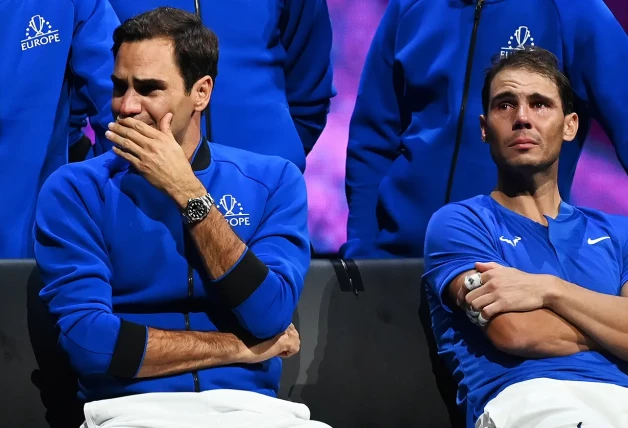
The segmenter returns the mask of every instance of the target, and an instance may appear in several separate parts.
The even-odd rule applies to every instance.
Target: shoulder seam
[[[219,159],[213,158],[212,160],[216,162],[225,163],[231,164],[232,165],[239,171],[241,175],[251,180],[256,182],[266,188],[270,196],[270,189],[268,185],[260,180],[256,178],[251,176],[243,171],[242,170],[240,166],[234,162],[230,160],[224,159]],[[285,167],[284,165],[284,169],[285,171]]]

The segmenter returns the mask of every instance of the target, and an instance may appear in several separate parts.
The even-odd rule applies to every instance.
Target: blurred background
[[[338,94],[332,101],[331,112],[324,132],[307,159],[306,180],[308,188],[310,228],[312,242],[317,253],[335,253],[346,238],[347,206],[344,191],[345,150],[348,138],[348,127],[356,96],[362,67],[373,35],[388,2],[384,0],[328,0],[334,35],[333,55],[334,67],[334,84]],[[618,162],[614,151],[600,127],[595,125],[586,144],[576,173],[571,200],[573,204],[597,208],[607,212],[628,215],[628,177]],[[628,0],[606,0],[607,4],[626,30],[628,30]]]

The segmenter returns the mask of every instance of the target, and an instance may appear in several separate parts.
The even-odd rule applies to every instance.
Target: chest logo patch
[[[517,244],[522,238],[518,236],[515,236],[513,240],[508,239],[503,236],[502,235],[499,239],[500,241],[505,242],[509,244],[514,247],[516,247]]]
[[[250,221],[249,214],[245,212],[241,204],[234,196],[230,194],[225,194],[219,201],[220,207],[222,207],[225,212],[224,215],[225,220],[233,227],[238,226],[250,226]]]

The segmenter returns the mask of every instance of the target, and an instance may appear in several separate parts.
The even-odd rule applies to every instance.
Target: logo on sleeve
[[[508,239],[503,236],[502,235],[499,239],[500,241],[505,242],[513,246],[514,247],[516,247],[517,243],[523,238],[516,236],[515,236],[513,240]]]
[[[224,217],[227,222],[233,227],[242,225],[249,226],[250,224],[250,219],[249,214],[245,212],[242,206],[232,194],[226,194],[220,199],[219,203],[221,207],[225,210]]]
[[[522,50],[526,48],[526,45],[528,42],[530,47],[534,47],[535,45],[531,32],[527,26],[521,26],[516,29],[514,33],[509,39],[507,46],[501,48],[501,57],[503,58],[509,56],[513,51],[518,50]]]
[[[29,21],[25,31],[25,39],[21,41],[21,47],[22,51],[27,50],[41,46],[60,42],[60,36],[57,29],[55,31],[49,21],[39,15],[34,15]]]

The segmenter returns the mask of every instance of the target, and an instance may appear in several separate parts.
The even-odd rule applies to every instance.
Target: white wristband
[[[480,312],[477,318],[478,322],[480,326],[484,326],[488,324],[488,320],[484,319]]]
[[[471,291],[478,288],[483,285],[482,282],[480,273],[476,273],[469,275],[465,276],[464,284],[467,289],[467,290]]]

